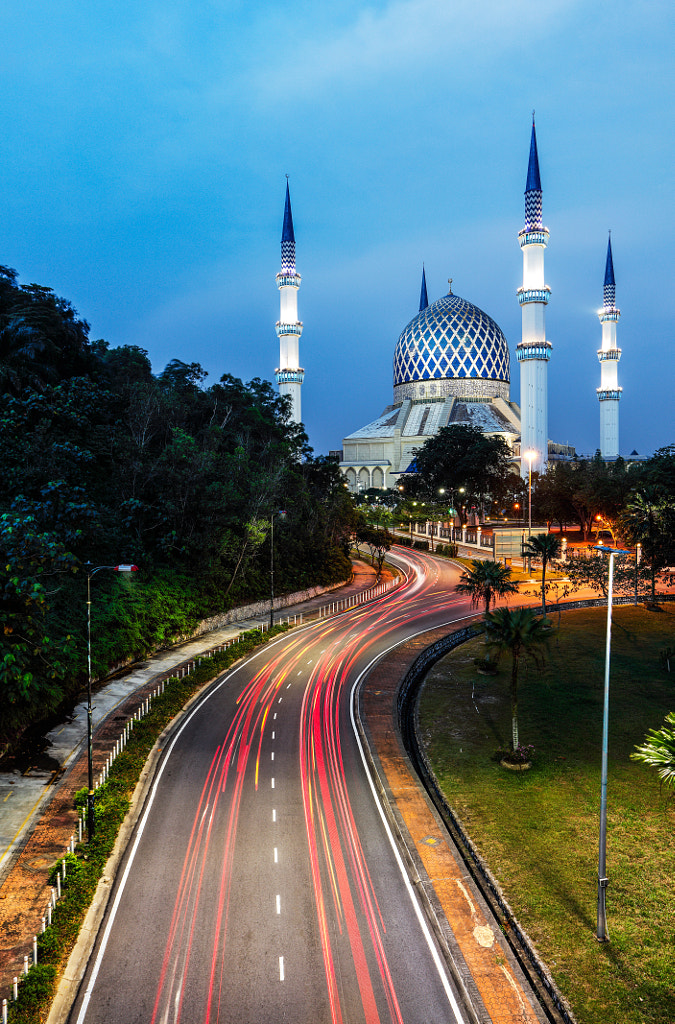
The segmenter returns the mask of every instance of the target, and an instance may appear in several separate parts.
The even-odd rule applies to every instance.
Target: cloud
[[[380,10],[370,7],[360,11],[349,26],[339,31],[322,29],[321,38],[307,36],[292,45],[292,60],[285,59],[273,68],[267,68],[257,76],[257,84],[262,97],[272,89],[278,97],[280,89],[293,97],[352,81],[356,85],[366,77],[385,75],[393,77],[410,70],[428,71],[429,64],[446,58],[448,79],[453,80],[460,65],[464,72],[475,66],[483,67],[497,52],[524,43],[533,36],[554,31],[556,16],[570,17],[578,5],[577,0],[513,0],[509,5],[500,0],[479,0],[473,3],[442,0],[395,0]]]

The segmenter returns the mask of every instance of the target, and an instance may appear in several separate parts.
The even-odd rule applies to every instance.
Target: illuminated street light
[[[87,636],[88,670],[87,711],[88,769],[87,824],[88,839],[90,843],[95,833],[94,799],[93,770],[92,701],[91,627],[91,579],[98,572],[104,569],[126,573],[138,571],[138,566],[130,564],[121,564],[113,566],[102,566],[94,567],[88,562],[83,565],[87,576]]]
[[[524,457],[528,460],[528,540],[531,534],[532,520],[532,464],[538,453],[536,450],[529,450],[524,453]]]
[[[607,621],[604,686],[602,748],[600,825],[599,842],[597,912],[597,921],[596,938],[602,942],[609,941],[606,918],[606,890],[608,883],[606,871],[607,784],[608,738],[609,704],[609,682],[611,647],[611,635],[613,588],[614,558],[618,555],[628,555],[629,551],[598,544],[594,549],[609,556]]]

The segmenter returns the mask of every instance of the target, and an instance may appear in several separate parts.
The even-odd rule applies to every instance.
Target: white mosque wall
[[[528,359],[520,363],[521,373],[520,377],[521,387],[521,475],[525,478],[528,474],[528,463],[524,456],[525,451],[535,451],[536,455],[532,462],[532,471],[545,472],[548,455],[547,425],[548,421],[547,376],[548,361],[539,359]]]
[[[619,402],[615,399],[600,401],[600,450],[603,458],[617,458],[619,449]]]

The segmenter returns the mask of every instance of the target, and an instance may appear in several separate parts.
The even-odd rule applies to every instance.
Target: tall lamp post
[[[532,464],[534,459],[539,453],[535,450],[527,450],[524,455],[528,462],[528,542],[531,536],[532,522]],[[531,556],[528,554],[528,573],[531,573]]]
[[[598,868],[597,919],[596,938],[601,942],[609,941],[606,917],[606,890],[608,883],[606,872],[607,785],[609,703],[609,679],[610,669],[614,558],[618,555],[628,555],[629,551],[597,544],[594,549],[609,556],[607,622],[604,683],[601,782],[600,822]]]
[[[123,564],[112,566],[100,566],[94,567],[90,561],[83,565],[87,576],[87,649],[88,671],[87,708],[88,773],[87,820],[88,840],[91,842],[95,832],[94,797],[93,768],[92,692],[91,626],[91,579],[95,574],[104,569],[125,573],[139,571],[136,565]]]
[[[270,550],[270,630],[274,625],[274,517],[278,515],[285,519],[286,514],[286,510],[278,510],[271,513]]]

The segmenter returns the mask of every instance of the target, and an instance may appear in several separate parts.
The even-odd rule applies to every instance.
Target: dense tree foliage
[[[500,436],[487,436],[473,426],[453,425],[441,429],[418,449],[415,456],[415,473],[400,477],[400,484],[406,497],[416,498],[437,503],[442,495],[447,502],[462,505],[479,509],[490,508],[495,500],[504,499],[508,491],[508,464],[510,453],[507,443]]]
[[[104,342],[90,342],[88,326],[69,304],[44,287],[18,285],[15,272],[0,267],[0,374],[4,395],[0,426],[0,543],[2,547],[0,598],[4,643],[0,661],[1,741],[37,712],[48,712],[81,683],[85,662],[85,580],[80,566],[88,561],[99,567],[132,561],[142,568],[136,579],[123,583],[113,573],[98,573],[94,583],[95,668],[98,673],[118,659],[141,653],[189,630],[202,617],[269,594],[270,514],[283,508],[287,514],[274,530],[275,587],[278,593],[336,581],[348,575],[347,546],[352,527],[352,508],[334,461],[313,457],[302,429],[289,420],[287,404],[268,383],[257,379],[246,384],[227,374],[208,388],[200,365],[173,360],[159,375],[154,375],[146,352],[136,347],[109,348]]]

